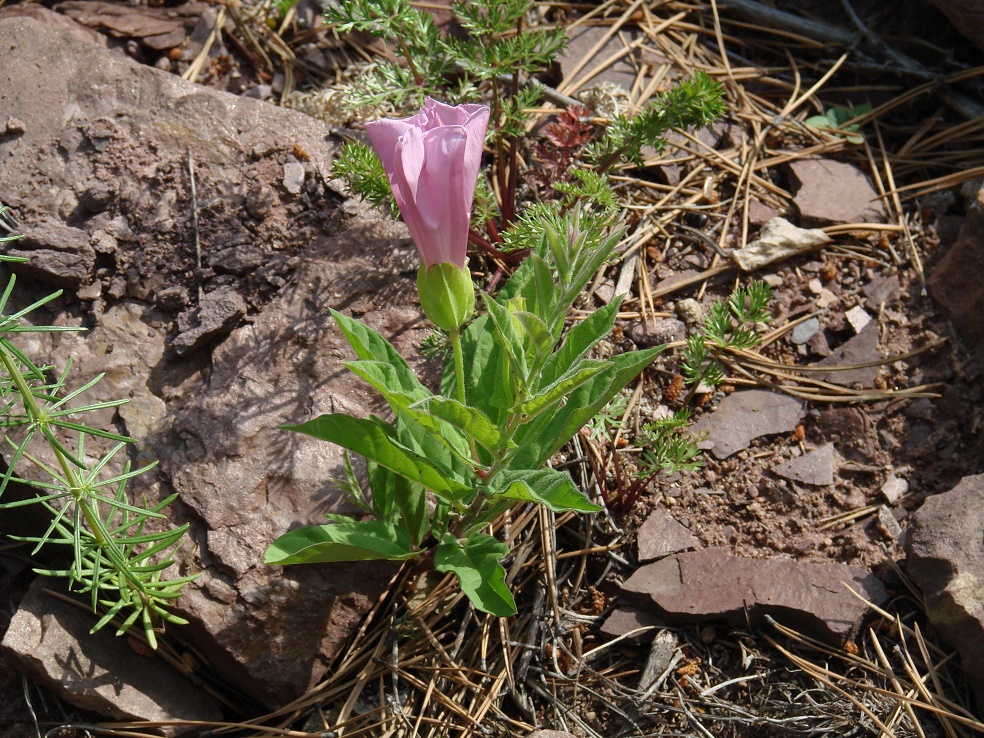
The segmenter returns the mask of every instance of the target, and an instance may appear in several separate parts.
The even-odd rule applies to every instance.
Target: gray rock
[[[248,213],[257,220],[263,220],[269,215],[278,201],[276,194],[272,188],[264,183],[257,183],[250,188],[247,194],[245,206]]]
[[[876,517],[876,524],[880,532],[888,539],[893,542],[899,541],[902,536],[902,529],[892,512],[887,506],[881,505],[878,509]]]
[[[73,704],[117,720],[173,721],[178,720],[216,721],[222,719],[222,710],[207,693],[158,658],[141,655],[130,644],[127,637],[115,637],[113,626],[108,626],[92,636],[89,631],[97,619],[92,613],[45,594],[45,588],[60,587],[60,582],[40,576],[33,584],[14,615],[1,646],[4,656],[32,679]],[[168,735],[176,735],[180,732],[173,728],[167,729]],[[50,668],[51,664],[58,664],[57,671]]]
[[[704,319],[704,308],[698,301],[692,298],[685,298],[677,301],[675,310],[680,319],[689,326],[697,325]]]
[[[977,46],[980,50],[984,50],[984,0],[928,0],[937,8],[946,15],[956,29]]]
[[[797,159],[789,164],[791,171],[799,186],[795,193],[794,202],[799,211],[802,225],[806,227],[816,227],[839,223],[866,222],[882,222],[886,214],[877,193],[864,173],[854,165],[825,158],[808,157]]]
[[[845,317],[853,329],[856,334],[860,333],[874,318],[862,307],[858,305],[845,312]]]
[[[816,335],[820,328],[819,318],[813,317],[795,326],[792,331],[790,339],[796,345],[806,344]]]
[[[102,34],[61,13],[56,12],[34,3],[6,5],[0,9],[0,20],[22,17],[30,18],[44,25],[53,30],[68,34],[81,41],[104,48],[108,46],[107,38]]]
[[[984,475],[964,477],[951,491],[929,497],[910,519],[906,539],[908,573],[913,582],[922,590],[928,618],[944,639],[958,651],[966,676],[980,703],[984,701],[984,629]]]
[[[707,438],[699,443],[701,448],[710,449],[716,458],[723,459],[747,447],[753,439],[763,436],[794,431],[805,412],[801,402],[787,395],[761,390],[745,390],[736,392],[722,399],[716,411],[699,419],[693,426],[693,433],[707,433]]]
[[[890,304],[898,300],[901,295],[901,288],[898,276],[893,274],[889,276],[880,276],[863,287],[862,291],[866,297],[866,306],[877,313],[883,304]]]
[[[700,541],[687,529],[661,508],[656,508],[640,527],[637,534],[638,552],[638,558],[640,562],[650,561],[669,554],[701,546]]]
[[[300,193],[304,183],[306,173],[303,165],[296,162],[288,162],[284,164],[283,181],[284,188],[291,194],[296,195]]]
[[[781,624],[840,645],[857,631],[869,608],[848,591],[847,585],[873,603],[882,605],[888,596],[881,582],[866,570],[852,568],[840,563],[812,563],[783,559],[751,559],[732,556],[723,548],[711,548],[671,556],[640,568],[622,586],[630,601],[673,623],[689,623],[720,619],[743,626],[749,618],[753,625],[765,624],[768,615]]]
[[[815,486],[828,486],[834,483],[836,464],[836,455],[833,443],[828,443],[799,457],[794,458],[776,467],[772,471],[779,476],[794,481]]]
[[[896,504],[908,491],[909,485],[907,480],[899,477],[892,473],[888,477],[881,487],[880,491],[887,501],[891,504]]]
[[[243,244],[224,249],[213,255],[208,262],[216,271],[234,274],[244,274],[252,271],[261,266],[268,258],[259,247],[248,244]]]
[[[232,686],[273,708],[299,696],[321,679],[389,582],[394,567],[375,563],[305,566],[284,570],[263,564],[263,551],[277,537],[295,526],[322,523],[326,512],[355,513],[326,480],[341,475],[341,454],[336,447],[278,429],[334,409],[362,416],[380,410],[374,395],[339,363],[353,356],[326,311],[329,305],[361,315],[411,359],[427,331],[417,306],[413,280],[399,276],[393,242],[406,238],[405,226],[368,220],[370,209],[353,201],[351,230],[330,239],[315,235],[297,262],[301,267],[289,289],[257,312],[255,323],[238,327],[223,341],[205,372],[202,355],[171,361],[165,357],[167,315],[135,299],[109,305],[93,330],[83,333],[24,335],[25,349],[61,370],[70,356],[74,362],[71,385],[75,388],[104,370],[107,377],[84,397],[88,402],[132,397],[132,409],[119,411],[124,422],[146,438],[137,456],[160,458],[163,468],[135,480],[134,493],[154,503],[177,491],[181,499],[169,513],[192,530],[178,557],[178,573],[202,573],[178,601],[179,613],[192,622],[179,630]],[[89,45],[67,39],[29,19],[0,20],[0,67],[6,80],[24,80],[0,91],[0,111],[15,109],[27,128],[17,139],[0,138],[5,201],[33,212],[58,213],[57,194],[72,190],[81,182],[119,181],[131,189],[118,197],[158,199],[161,218],[188,218],[164,200],[145,167],[166,164],[186,172],[189,147],[198,168],[221,167],[227,182],[246,182],[260,164],[276,183],[276,153],[300,145],[310,154],[310,177],[328,170],[337,146],[326,140],[323,124],[300,113],[202,87]],[[121,241],[137,239],[139,218],[96,214],[87,224]],[[128,147],[122,170],[107,171],[103,158],[91,155],[91,146],[107,148],[122,142]],[[223,201],[224,211],[240,222],[248,218],[244,196]],[[88,418],[95,426],[113,429],[119,421],[113,408]],[[140,278],[140,288],[156,298],[171,285]],[[122,298],[127,283],[118,273],[103,294]],[[79,315],[64,311],[51,319],[64,325],[79,325]],[[41,665],[55,681],[62,671],[54,655]],[[274,199],[265,213],[278,222],[284,211]],[[129,682],[131,674],[119,670],[113,677]],[[87,452],[101,450],[96,438]]]
[[[189,354],[202,347],[214,338],[229,333],[239,322],[246,312],[246,304],[233,287],[223,286],[203,296],[200,304],[197,308],[182,313],[178,318],[178,333],[173,342],[174,351],[180,356]]]
[[[581,71],[572,77],[572,72],[584,60],[587,53],[601,40],[605,33],[605,28],[585,24],[569,35],[566,45],[557,60],[565,83],[569,83],[583,76],[594,65],[581,66]],[[594,87],[605,82],[618,85],[626,90],[631,90],[636,76],[633,64],[630,58],[624,57],[611,65],[587,83],[584,87]],[[608,58],[623,49],[623,41],[616,37],[608,40],[597,53],[599,59]],[[637,28],[624,28],[626,42],[630,43],[640,37],[642,33]]]
[[[626,636],[626,640],[636,643],[648,643],[654,639],[656,632],[656,626],[665,624],[659,617],[649,611],[626,607],[616,607],[605,620],[600,629],[602,634],[611,638]]]
[[[883,357],[878,347],[879,329],[877,321],[871,321],[858,334],[833,351],[829,356],[818,362],[813,366],[830,367],[849,366],[877,361]],[[844,386],[854,386],[871,387],[879,373],[880,369],[878,365],[819,373],[823,380]],[[804,367],[803,372],[809,372],[809,367]]]
[[[526,737],[529,738],[576,738],[574,735],[568,732],[548,729],[535,730]]]
[[[824,331],[818,331],[809,339],[806,345],[812,354],[822,357],[827,357],[832,353]]]
[[[627,333],[633,342],[642,347],[649,347],[684,340],[686,336],[686,326],[682,321],[672,318],[656,319],[652,324],[645,322],[638,322],[632,325]]]
[[[638,689],[643,691],[649,689],[669,667],[679,644],[679,637],[671,630],[667,629],[658,633],[651,646],[649,655],[639,680]]]
[[[325,482],[343,475],[341,450],[331,444],[279,429],[283,424],[299,422],[332,411],[364,416],[376,407],[374,394],[339,363],[353,356],[326,309],[313,311],[311,305],[335,305],[366,313],[365,321],[385,335],[400,337],[393,342],[408,357],[417,356],[415,347],[427,331],[414,297],[412,278],[394,279],[389,241],[396,224],[360,224],[352,230],[313,245],[293,285],[259,313],[254,323],[239,327],[214,350],[208,384],[188,393],[170,412],[170,444],[160,449],[163,471],[185,506],[203,523],[200,557],[207,572],[178,602],[182,612],[196,623],[188,635],[240,688],[268,702],[282,702],[304,692],[320,679],[354,627],[386,586],[394,570],[386,561],[282,568],[263,565],[263,553],[271,541],[292,527],[323,522],[325,513],[353,513],[344,496]]]

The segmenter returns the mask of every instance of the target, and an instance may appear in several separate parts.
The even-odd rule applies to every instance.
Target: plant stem
[[[464,376],[464,370],[463,351],[460,336],[460,331],[456,329],[449,332],[450,341],[451,341],[455,365],[455,374],[457,398],[462,404],[466,404],[466,396]]]

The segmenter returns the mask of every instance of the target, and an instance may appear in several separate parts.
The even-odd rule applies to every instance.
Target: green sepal
[[[474,315],[475,303],[475,290],[469,271],[451,262],[443,262],[429,267],[421,266],[417,274],[417,283],[419,299],[424,313],[435,326],[447,332],[456,331]]]

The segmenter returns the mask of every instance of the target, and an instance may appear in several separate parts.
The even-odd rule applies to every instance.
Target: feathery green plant
[[[176,495],[148,508],[130,501],[126,493],[127,482],[157,464],[132,470],[129,461],[121,465],[114,461],[133,439],[79,422],[79,416],[125,404],[128,400],[72,404],[100,381],[102,374],[74,390],[67,387],[72,362],[54,379],[48,378],[53,368],[36,364],[14,341],[18,334],[82,330],[72,327],[30,325],[26,317],[61,295],[59,290],[19,310],[6,313],[17,279],[11,274],[0,298],[0,422],[11,452],[7,467],[0,480],[0,497],[13,482],[29,485],[39,491],[33,498],[0,503],[0,512],[38,503],[51,514],[51,523],[41,536],[11,537],[36,544],[33,554],[47,544],[69,547],[72,559],[67,568],[36,568],[39,574],[68,578],[70,590],[89,594],[93,611],[105,610],[92,633],[119,617],[118,635],[140,621],[149,644],[156,649],[155,627],[162,621],[184,624],[184,620],[168,610],[192,576],[164,579],[164,572],[173,562],[173,554],[188,526],[169,528],[153,522],[165,519],[163,511]],[[88,437],[110,440],[116,444],[102,457],[92,461],[85,451]],[[50,482],[18,477],[16,469],[25,462],[33,463]],[[27,260],[0,254],[0,263]],[[19,235],[0,236],[0,243],[14,241]]]
[[[773,289],[766,282],[755,281],[746,288],[739,287],[734,290],[727,300],[717,300],[711,305],[706,316],[704,326],[687,337],[681,360],[681,373],[691,388],[684,402],[686,407],[701,383],[711,387],[720,385],[724,377],[724,368],[720,361],[721,354],[727,349],[739,350],[752,348],[760,344],[761,338],[754,328],[754,324],[772,321],[768,308],[773,296]]]

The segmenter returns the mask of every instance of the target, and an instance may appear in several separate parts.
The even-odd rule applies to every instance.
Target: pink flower
[[[365,124],[370,139],[381,160],[403,218],[417,247],[424,267],[450,262],[461,268],[465,267],[470,215],[490,112],[488,107],[477,105],[450,106],[428,98],[421,112],[409,118],[377,121]]]

